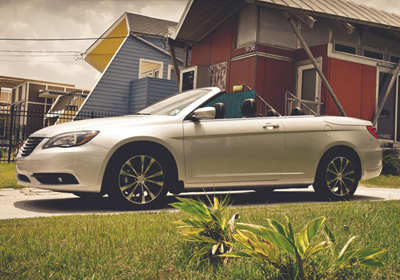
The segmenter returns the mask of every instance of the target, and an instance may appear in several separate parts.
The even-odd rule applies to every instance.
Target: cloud
[[[126,11],[171,20],[178,21],[188,0],[112,0],[7,0],[0,0],[0,8],[3,12],[0,18],[0,37],[5,38],[96,38],[100,36]],[[73,54],[60,54],[51,56],[42,54],[13,54],[14,56],[5,56],[5,53],[0,53],[0,75],[27,78],[73,84],[86,88],[91,89],[99,78],[100,74],[84,61],[76,61]],[[86,41],[53,41],[49,42],[15,41],[0,41],[0,50],[28,51],[37,50],[56,51],[56,50],[84,52],[95,40]]]

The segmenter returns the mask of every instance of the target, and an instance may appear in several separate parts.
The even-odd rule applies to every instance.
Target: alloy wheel
[[[124,197],[130,202],[136,204],[146,204],[151,202],[159,196],[163,189],[165,181],[164,171],[159,162],[152,157],[147,155],[138,155],[131,158],[127,161],[125,163],[120,170],[118,177],[119,183],[119,188]]]
[[[356,172],[354,167],[351,161],[345,157],[336,157],[328,164],[326,172],[326,183],[329,189],[334,195],[339,196],[345,196],[349,195],[355,186],[356,182],[357,182],[356,177]]]

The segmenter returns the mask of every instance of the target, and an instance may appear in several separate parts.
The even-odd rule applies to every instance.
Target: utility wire
[[[120,39],[128,37],[126,36],[119,36],[115,37],[98,37],[78,38],[0,38],[0,41],[73,41],[92,40],[96,40],[101,39],[105,40],[112,39]]]
[[[63,50],[58,51],[56,50],[0,50],[0,52],[11,53],[80,53],[80,51],[76,51],[70,50],[71,51]]]

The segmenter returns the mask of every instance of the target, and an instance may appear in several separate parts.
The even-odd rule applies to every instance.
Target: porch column
[[[392,78],[380,104],[379,105],[378,109],[372,121],[374,127],[376,127],[377,122],[380,115],[386,102],[391,90],[392,89],[397,77],[400,70],[400,62],[399,62],[394,70]]]
[[[344,110],[336,96],[328,81],[324,75],[317,62],[310,50],[301,33],[298,29],[295,22],[294,21],[289,13],[290,12],[283,12],[286,18],[289,22],[291,26],[297,37],[301,43],[307,55],[311,61],[320,77],[323,82],[327,88],[329,93],[336,105],[340,112],[342,116],[347,116]]]
[[[174,45],[174,41],[170,38],[168,38],[168,44],[170,48],[171,60],[173,66],[174,66],[176,82],[179,88],[180,80],[180,72],[178,63],[175,52]]]

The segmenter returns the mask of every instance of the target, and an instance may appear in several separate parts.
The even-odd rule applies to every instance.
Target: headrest
[[[217,119],[221,119],[225,117],[225,107],[224,103],[219,102],[214,104],[214,109],[215,107],[216,113],[215,118]]]
[[[269,117],[275,116],[279,116],[279,114],[276,110],[272,109],[270,110],[269,110],[266,116]]]
[[[256,103],[254,99],[247,99],[245,100],[244,100],[241,106],[241,110],[243,117],[255,117],[256,115],[257,108],[256,107]]]
[[[291,113],[292,116],[299,115],[305,115],[304,111],[303,109],[299,107],[295,107],[295,109],[294,107]]]

